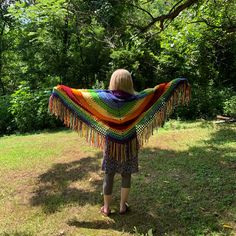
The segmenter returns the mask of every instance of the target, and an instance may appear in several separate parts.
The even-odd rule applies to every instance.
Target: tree
[[[223,111],[224,101],[230,97],[235,89],[236,61],[235,17],[236,7],[233,0],[173,0],[169,1],[141,0],[100,0],[96,1],[74,0],[32,0],[22,1],[6,0],[1,2],[0,23],[0,94],[12,95],[27,88],[27,94],[31,93],[46,103],[41,106],[43,110],[47,105],[47,92],[59,82],[72,87],[87,88],[102,84],[106,88],[112,71],[117,68],[124,67],[131,71],[134,79],[135,89],[140,90],[148,86],[154,86],[159,83],[178,77],[187,77],[193,86],[193,98],[189,113],[181,111],[180,115],[188,114],[188,117],[206,117],[213,116],[217,113]],[[7,103],[3,98],[4,111],[9,111]],[[18,116],[24,118],[20,108]],[[16,103],[25,97],[21,95]],[[43,118],[47,112],[41,112]]]

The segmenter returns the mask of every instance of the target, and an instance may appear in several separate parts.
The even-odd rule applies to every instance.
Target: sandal
[[[119,212],[119,214],[124,215],[122,214],[126,214],[129,210],[129,206],[127,202],[125,204],[125,210]]]
[[[104,211],[104,206],[103,206],[100,211],[102,214],[102,215],[107,216],[109,216],[111,212],[110,210],[107,212]]]

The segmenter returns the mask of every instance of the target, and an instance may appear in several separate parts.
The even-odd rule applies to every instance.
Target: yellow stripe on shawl
[[[104,121],[113,122],[117,124],[123,123],[135,118],[140,115],[141,112],[142,114],[142,109],[149,101],[152,98],[153,94],[148,95],[145,99],[140,99],[135,105],[125,116],[116,118],[117,117],[112,116],[109,112],[102,107],[97,105],[97,104],[92,98],[91,94],[83,90],[83,92],[75,89],[71,89],[76,98],[78,99],[82,102],[84,106],[90,113],[95,115],[97,116]],[[82,97],[87,98],[82,101],[81,100]],[[149,96],[149,99],[146,98]],[[93,108],[96,107],[96,110]],[[89,109],[92,108],[94,109]]]

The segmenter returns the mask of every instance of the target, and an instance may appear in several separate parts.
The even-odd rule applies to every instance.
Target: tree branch
[[[151,13],[145,9],[144,9],[141,7],[130,3],[127,5],[129,5],[138,9],[146,13],[154,20],[155,19]]]
[[[227,25],[215,25],[211,23],[205,19],[202,19],[197,21],[191,22],[189,23],[204,23],[211,28],[216,29],[221,29],[227,32],[228,33],[236,32],[236,25],[230,24],[232,25],[225,26]]]
[[[169,14],[182,2],[184,1],[182,0],[181,0],[175,4],[169,12]]]
[[[164,21],[167,20],[171,20],[171,21],[179,15],[182,11],[191,6],[199,1],[200,0],[188,0],[184,3],[178,6],[176,6],[182,2],[182,0],[175,4],[169,12],[168,14],[163,15],[153,18],[146,26],[142,27],[141,32],[139,33],[143,33],[149,30],[155,23],[160,22],[160,27],[162,31],[164,28]]]

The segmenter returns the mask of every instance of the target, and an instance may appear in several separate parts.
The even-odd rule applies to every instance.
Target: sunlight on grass
[[[38,134],[20,135],[13,135],[0,138],[0,235],[100,235],[134,235],[138,236],[150,234],[171,236],[182,235],[194,236],[198,235],[221,236],[233,236],[236,226],[234,221],[236,214],[234,206],[235,200],[234,190],[236,175],[236,126],[228,124],[217,125],[212,122],[183,122],[171,120],[151,138],[139,154],[140,172],[133,176],[130,200],[131,212],[125,216],[117,215],[119,202],[120,178],[117,174],[115,178],[112,210],[116,212],[106,219],[99,213],[102,202],[102,177],[101,166],[102,152],[89,146],[74,132],[66,130],[50,133],[43,132]]]
[[[0,138],[0,147],[1,153],[0,160],[1,168],[21,169],[27,166],[27,168],[35,168],[39,163],[47,161],[51,159],[51,158],[55,159],[65,151],[71,148],[79,149],[85,152],[90,152],[94,149],[88,146],[87,146],[84,140],[81,140],[75,132],[66,131],[62,131],[57,133],[46,133],[30,135],[15,135],[7,136]]]

